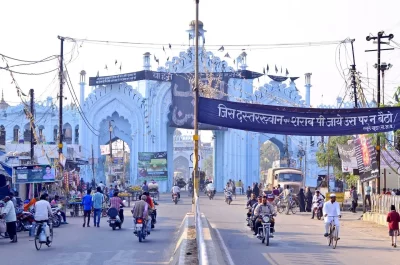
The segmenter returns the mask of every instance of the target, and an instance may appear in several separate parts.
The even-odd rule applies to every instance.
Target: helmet
[[[336,194],[332,193],[330,195],[331,199],[332,197],[336,197]]]

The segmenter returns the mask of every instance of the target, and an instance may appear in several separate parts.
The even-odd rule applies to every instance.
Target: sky
[[[200,18],[206,30],[206,48],[222,58],[227,51],[232,58],[227,60],[233,67],[233,61],[245,48],[248,55],[247,62],[250,70],[261,72],[268,64],[271,70],[276,65],[288,70],[291,76],[300,76],[296,82],[301,94],[304,94],[304,73],[312,72],[311,105],[316,106],[320,104],[335,104],[338,96],[345,97],[343,71],[346,76],[351,63],[351,48],[350,44],[312,47],[272,49],[253,49],[246,44],[265,44],[334,41],[348,38],[355,39],[354,45],[357,69],[364,78],[365,94],[370,100],[376,88],[376,71],[373,67],[377,57],[375,52],[366,53],[365,49],[376,49],[377,45],[365,40],[368,34],[376,35],[379,30],[394,34],[394,40],[400,43],[400,18],[397,13],[400,8],[400,0],[283,0],[277,1],[255,0],[200,0]],[[193,0],[149,0],[111,1],[93,0],[79,1],[73,0],[65,1],[37,0],[1,1],[2,16],[2,25],[0,33],[0,53],[15,58],[35,61],[60,53],[60,42],[57,35],[74,38],[151,43],[170,43],[179,44],[163,52],[162,45],[127,47],[94,44],[80,41],[74,50],[74,43],[66,41],[64,51],[68,69],[77,94],[78,94],[79,72],[84,69],[89,76],[116,74],[120,73],[119,67],[122,63],[122,73],[137,71],[143,68],[142,54],[147,51],[157,56],[160,60],[160,65],[164,64],[167,57],[178,56],[179,52],[187,48],[188,38],[186,31],[191,20],[195,19],[195,6]],[[58,91],[57,71],[45,75],[35,76],[15,74],[15,79],[26,94],[30,88],[34,88],[37,100],[44,100],[48,95],[56,98]],[[385,98],[392,97],[395,87],[400,84],[400,49],[382,52],[382,62],[392,63],[394,67],[387,72]],[[19,102],[15,87],[8,72],[0,69],[0,89],[4,89],[5,100],[13,106]],[[58,68],[57,59],[49,62],[22,67],[15,67],[14,70],[29,73],[38,73]],[[226,47],[223,53],[216,51],[219,45],[233,45],[240,45],[233,49]],[[262,77],[254,84],[258,86],[270,81],[268,77]],[[66,91],[67,103],[72,99],[68,90]],[[156,70],[157,63],[152,60],[153,70]],[[9,60],[9,65],[17,64],[17,61]],[[6,63],[0,60],[0,67],[4,67]]]

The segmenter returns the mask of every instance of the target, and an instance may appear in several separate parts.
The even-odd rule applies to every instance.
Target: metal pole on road
[[[194,99],[194,133],[193,137],[194,143],[194,178],[193,182],[194,186],[194,198],[192,201],[192,209],[195,214],[196,210],[197,199],[199,186],[198,179],[199,181],[198,162],[198,143],[199,139],[198,124],[198,111],[199,89],[199,64],[198,60],[199,52],[199,33],[198,29],[199,15],[199,0],[195,0],[196,4],[196,9],[195,32],[195,77],[194,88],[195,92]]]

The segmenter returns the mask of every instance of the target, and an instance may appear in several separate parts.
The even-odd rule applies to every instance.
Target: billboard
[[[39,183],[54,182],[55,180],[55,173],[54,168],[53,168],[49,165],[27,165],[25,166],[20,166],[14,167],[14,170],[16,179],[16,183]]]
[[[138,152],[138,180],[168,180],[167,157],[167,152]]]
[[[366,182],[378,177],[378,166],[377,164],[375,148],[371,140],[371,138],[366,135],[359,135],[355,141],[355,150],[357,163],[361,182]]]

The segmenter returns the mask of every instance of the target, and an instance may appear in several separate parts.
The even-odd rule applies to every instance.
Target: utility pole
[[[58,145],[59,151],[59,160],[61,159],[63,144],[63,94],[63,79],[64,75],[63,70],[63,60],[64,54],[63,56],[64,44],[64,37],[58,36],[58,40],[59,38],[61,42],[61,47],[59,63],[59,69],[60,67],[59,74],[60,83],[59,100],[59,141]]]
[[[199,90],[199,32],[199,0],[195,0],[196,6],[195,32],[195,81],[194,88],[195,92],[194,105],[194,133],[193,137],[194,143],[194,182],[193,180],[194,187],[194,191],[193,196],[198,196],[199,182],[200,181],[198,160],[199,156],[198,144],[199,140],[198,121],[198,112]],[[196,210],[196,204],[197,198],[193,198],[192,203],[192,210],[195,214]]]
[[[31,115],[30,124],[30,150],[31,164],[34,164],[34,146],[36,143],[36,141],[34,135],[35,130],[34,126],[34,89],[30,89],[29,94],[30,92],[30,111]]]
[[[110,162],[112,158],[112,133],[113,129],[111,123],[111,121],[109,121],[109,141],[110,157],[110,159],[111,157]]]
[[[356,78],[355,80],[356,70],[356,66],[355,59],[354,48],[353,44],[355,40],[356,39],[352,39],[351,42],[352,52],[353,60],[353,64],[351,65],[352,79],[353,92],[354,98],[354,107],[357,108],[358,108],[357,95]]]
[[[394,50],[394,48],[391,48],[381,49],[381,44],[390,44],[387,42],[381,42],[382,39],[387,39],[390,41],[395,36],[392,34],[386,35],[385,36],[383,31],[379,31],[381,32],[378,32],[377,36],[367,36],[366,39],[368,41],[373,40],[377,40],[377,50],[367,50],[364,52],[368,52],[377,51],[377,105],[378,109],[380,106],[380,97],[381,89],[380,82],[381,60],[381,51],[388,50]],[[377,164],[378,168],[377,185],[377,193],[380,194],[380,186],[381,188],[380,181],[380,160],[381,154],[380,145],[380,137],[378,133],[377,136],[377,144],[376,148],[377,154]]]
[[[92,183],[94,182],[95,184],[95,175],[94,160],[94,155],[93,144],[91,145],[92,159],[92,170],[93,178]]]
[[[288,137],[289,136],[285,135],[285,150],[287,161],[287,167],[290,167],[290,160],[288,148]]]

